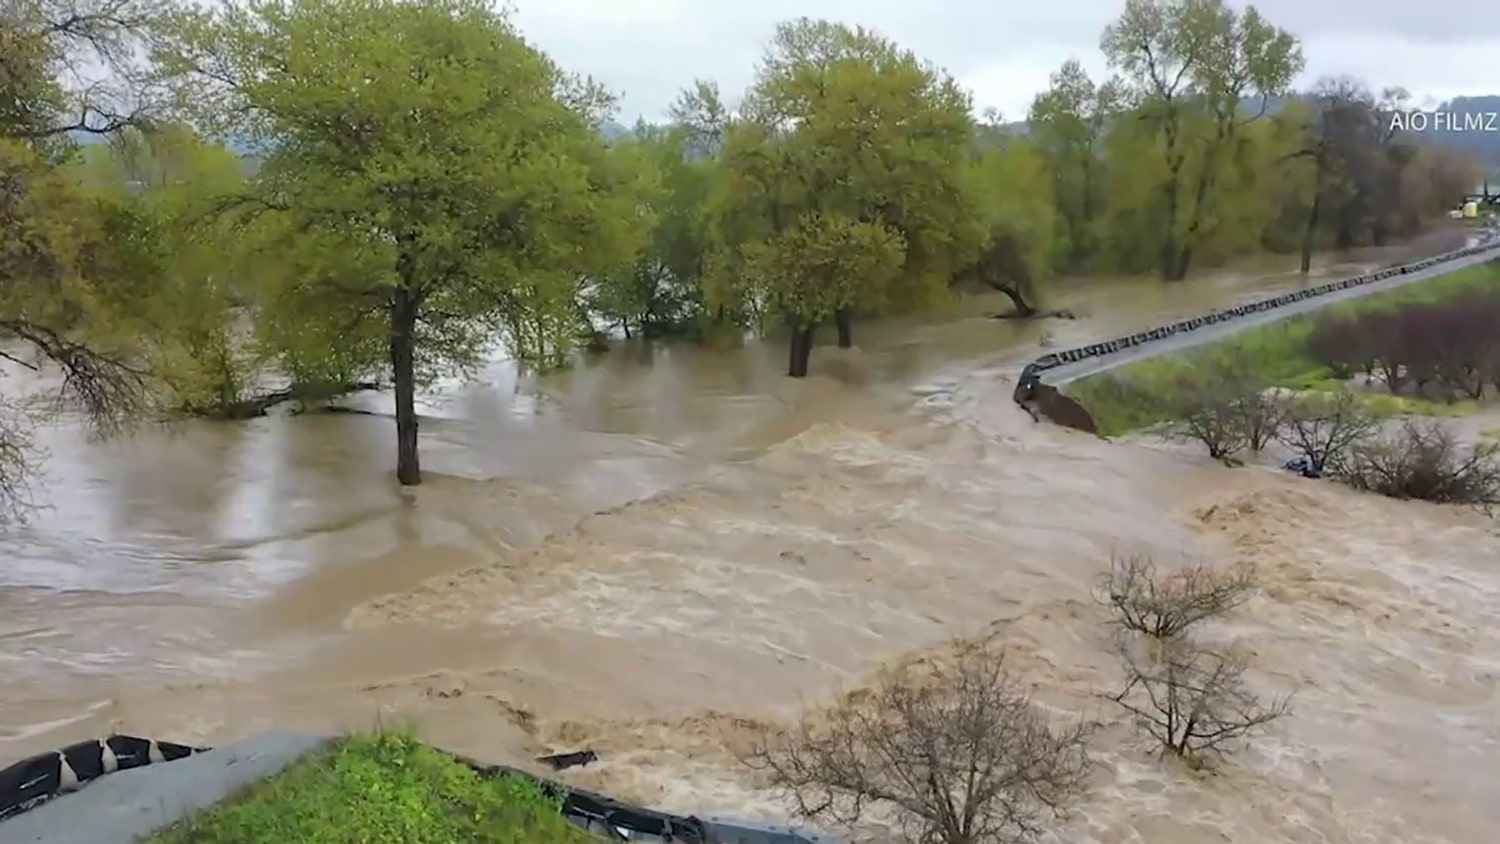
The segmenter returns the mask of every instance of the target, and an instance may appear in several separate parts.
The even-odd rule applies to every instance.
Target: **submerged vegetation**
[[[344,738],[213,808],[183,821],[149,839],[148,844],[333,844],[491,844],[583,844],[594,839],[559,813],[560,800],[533,781],[510,777],[484,778],[461,762],[418,741],[411,732],[384,732]]]
[[[613,334],[736,342],[753,333],[786,336],[789,375],[805,375],[819,328],[832,321],[839,346],[853,346],[857,318],[929,308],[967,287],[1003,291],[1021,316],[1039,314],[1048,278],[1062,272],[1155,273],[1170,281],[1240,254],[1356,246],[1414,233],[1474,179],[1464,158],[1381,129],[1377,113],[1404,100],[1399,90],[1376,95],[1345,79],[1290,97],[1304,60],[1297,39],[1258,14],[1213,0],[1129,0],[1099,43],[1116,77],[1095,81],[1069,61],[1036,99],[1025,131],[974,114],[970,95],[948,74],[877,32],[837,22],[799,18],[777,27],[748,90],[727,95],[708,80],[687,87],[667,124],[606,133],[614,99],[598,82],[571,74],[526,40],[507,13],[482,0],[241,0],[207,5],[161,0],[25,0],[0,12],[0,215],[8,245],[0,255],[0,331],[17,342],[5,354],[25,366],[61,366],[67,389],[105,433],[127,421],[176,412],[241,419],[285,398],[317,399],[378,383],[394,387],[399,481],[420,483],[415,392],[440,374],[469,371],[497,345],[535,369],[558,367]],[[23,500],[30,453],[11,397],[0,491],[12,504]]]

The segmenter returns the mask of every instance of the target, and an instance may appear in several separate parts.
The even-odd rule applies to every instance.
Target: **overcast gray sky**
[[[974,92],[976,108],[997,107],[1007,120],[1023,119],[1034,94],[1046,87],[1048,75],[1070,56],[1079,58],[1093,74],[1106,71],[1098,46],[1100,31],[1121,11],[1122,0],[639,0],[515,0],[518,23],[528,37],[569,69],[594,75],[621,96],[619,120],[629,124],[638,116],[659,119],[679,90],[697,76],[717,80],[734,99],[749,82],[757,58],[777,22],[803,15],[869,26],[944,67]],[[1500,94],[1500,0],[1267,0],[1257,5],[1267,18],[1301,37],[1307,59],[1306,82],[1323,75],[1352,74],[1376,87],[1401,84],[1432,105],[1456,95]]]

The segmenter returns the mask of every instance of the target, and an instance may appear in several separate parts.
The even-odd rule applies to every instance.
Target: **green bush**
[[[182,822],[151,839],[150,844],[583,844],[594,839],[560,815],[560,801],[532,781],[508,778],[484,779],[465,765],[420,742],[407,731],[348,737],[254,786],[233,799]]]

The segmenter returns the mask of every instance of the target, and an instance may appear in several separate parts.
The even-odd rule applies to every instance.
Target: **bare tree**
[[[1308,274],[1319,228],[1330,205],[1336,206],[1350,190],[1349,182],[1354,174],[1354,157],[1360,154],[1358,143],[1373,131],[1374,97],[1359,81],[1348,77],[1320,78],[1312,93],[1312,109],[1307,124],[1302,128],[1304,145],[1292,155],[1307,158],[1313,165],[1314,183],[1304,228],[1301,249],[1301,273]]]
[[[1354,447],[1339,480],[1355,488],[1401,499],[1416,499],[1440,503],[1469,504],[1489,512],[1500,503],[1500,443],[1486,442],[1465,450],[1449,430],[1437,422],[1407,421],[1399,432]]]
[[[33,502],[31,481],[38,471],[41,455],[34,444],[32,435],[33,425],[22,403],[0,399],[0,527],[23,520],[31,511]]]
[[[1085,722],[1054,730],[1015,677],[1006,669],[1003,652],[988,638],[978,642],[957,642],[951,652],[931,660],[890,670],[870,692],[850,695],[821,715],[807,715],[791,730],[765,735],[745,762],[769,774],[771,781],[794,801],[801,815],[846,824],[857,823],[866,809],[876,804],[895,811],[910,841],[938,844],[1006,844],[1033,840],[1043,832],[1046,818],[1062,816],[1085,793],[1088,768],[1085,740],[1094,727]]]
[[[1197,765],[1207,752],[1222,756],[1232,744],[1289,712],[1290,698],[1278,698],[1264,704],[1246,687],[1243,678],[1247,663],[1242,652],[1232,649],[1220,651],[1202,647],[1187,636],[1155,641],[1156,647],[1142,647],[1143,641],[1122,636],[1116,641],[1127,679],[1122,690],[1109,698],[1133,716],[1138,727],[1164,755],[1171,754]]]
[[[1308,461],[1314,474],[1338,474],[1351,448],[1378,431],[1379,423],[1363,406],[1353,392],[1341,389],[1330,394],[1317,394],[1300,397],[1288,403],[1283,424],[1277,436],[1282,443],[1294,449]]]
[[[1220,570],[1204,564],[1193,564],[1161,576],[1151,558],[1141,555],[1122,557],[1116,555],[1111,562],[1111,570],[1100,577],[1095,590],[1095,599],[1112,610],[1111,624],[1123,631],[1134,632],[1158,639],[1177,637],[1198,622],[1226,613],[1247,601],[1256,588],[1255,572],[1249,565]]]
[[[1379,342],[1388,338],[1371,330],[1372,325],[1371,312],[1366,311],[1355,315],[1330,314],[1318,319],[1308,334],[1304,349],[1311,360],[1328,368],[1335,379],[1346,380],[1361,372],[1373,375],[1382,347],[1390,344]]]
[[[157,32],[173,12],[171,0],[32,0],[0,4],[0,43],[7,47],[0,64],[7,86],[22,84],[21,96],[0,107],[0,127],[10,136],[35,142],[80,133],[109,136],[128,126],[149,127],[166,105],[166,95],[146,58]]]
[[[1286,401],[1268,388],[1249,390],[1235,401],[1232,407],[1233,414],[1238,423],[1247,448],[1254,453],[1260,453],[1273,441],[1277,439],[1286,420]]]

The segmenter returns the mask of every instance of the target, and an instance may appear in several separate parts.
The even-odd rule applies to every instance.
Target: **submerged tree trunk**
[[[1184,239],[1179,251],[1179,258],[1171,280],[1176,281],[1186,281],[1192,261],[1194,250],[1191,240],[1192,236],[1188,235]]]
[[[1037,315],[1037,309],[1027,301],[1018,287],[1006,285],[995,285],[996,289],[1008,296],[1012,302],[1015,309],[1015,316],[1021,318],[1029,318]]]
[[[395,401],[395,410],[398,445],[397,474],[398,482],[405,487],[421,484],[421,473],[418,452],[418,423],[415,407],[415,383],[414,356],[417,303],[412,290],[404,284],[394,290],[390,304],[390,353]]]
[[[1183,237],[1175,231],[1177,215],[1175,208],[1169,208],[1167,215],[1169,229],[1164,235],[1160,259],[1160,277],[1165,281],[1182,281],[1186,275],[1180,269]]]
[[[835,310],[835,320],[838,336],[838,347],[842,349],[852,348],[852,311],[846,308]]]
[[[246,420],[265,416],[274,407],[289,402],[296,402],[303,405],[324,401],[355,392],[378,390],[383,387],[380,383],[372,381],[356,381],[333,383],[315,383],[297,382],[286,388],[242,398],[221,399],[212,406],[200,406],[187,403],[177,409],[184,414],[218,420],[235,421]],[[335,406],[321,409],[331,412],[352,412],[348,409]]]
[[[795,378],[805,377],[808,373],[810,358],[817,326],[815,322],[801,325],[793,324],[789,346],[789,361],[788,376]]]
[[[1311,262],[1321,207],[1321,189],[1315,185],[1315,191],[1305,227],[1301,248],[1301,260],[1300,267],[1302,275],[1307,275],[1310,271]]]
[[[1201,172],[1195,188],[1191,216],[1185,231],[1179,242],[1176,256],[1168,280],[1176,281],[1185,280],[1191,267],[1197,236],[1205,216],[1205,210],[1209,203],[1215,178],[1219,149],[1226,141],[1226,135],[1222,127],[1217,137],[1205,153]]]
[[[1182,280],[1183,276],[1178,274],[1177,268],[1180,257],[1180,238],[1177,230],[1179,217],[1182,172],[1186,156],[1177,152],[1177,140],[1175,128],[1169,127],[1166,134],[1169,169],[1168,178],[1163,186],[1165,206],[1164,230],[1159,265],[1161,278],[1166,281]]]

